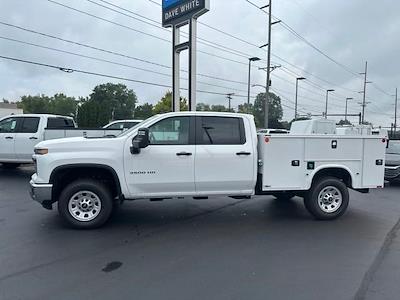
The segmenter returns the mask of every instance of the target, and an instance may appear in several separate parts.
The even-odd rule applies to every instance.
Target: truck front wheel
[[[349,193],[347,187],[340,179],[332,177],[327,177],[321,179],[315,183],[313,185],[309,191],[305,196],[304,201],[305,206],[310,213],[317,219],[322,220],[330,220],[335,219],[341,216],[346,212],[349,202]]]
[[[70,226],[81,229],[87,229],[98,228],[108,221],[112,212],[113,206],[113,200],[110,191],[103,185],[97,181],[87,179],[76,181],[68,185],[61,193],[58,203],[58,209],[59,213],[65,222]]]

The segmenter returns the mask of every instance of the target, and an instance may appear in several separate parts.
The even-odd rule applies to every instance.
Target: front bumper
[[[400,166],[385,166],[385,179],[390,180],[391,180],[395,179],[400,178]]]
[[[38,202],[43,205],[52,201],[52,193],[53,185],[51,184],[36,184],[32,179],[30,182],[30,194],[33,200],[37,201]]]

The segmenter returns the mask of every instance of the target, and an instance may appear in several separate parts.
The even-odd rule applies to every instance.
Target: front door
[[[17,128],[18,122],[18,118],[10,117],[0,121],[0,161],[16,160],[15,149],[15,132]]]
[[[252,132],[248,120],[240,117],[223,117],[203,116],[196,119],[196,137],[197,143],[195,161],[195,175],[196,191],[200,194],[209,195],[216,194],[239,195],[247,195],[252,193],[254,188],[255,172],[254,158],[257,154],[254,148],[254,143],[251,139],[251,135],[246,137],[246,132]]]
[[[136,198],[141,197],[146,197],[170,196],[191,195],[195,194],[194,173],[195,147],[194,135],[195,125],[195,117],[187,116],[173,117],[164,119],[150,126],[149,129],[150,145],[146,148],[141,150],[139,154],[130,156],[128,166],[127,175],[127,179],[131,196]]]

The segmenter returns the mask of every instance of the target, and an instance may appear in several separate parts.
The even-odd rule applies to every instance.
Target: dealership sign
[[[210,10],[209,9],[209,0],[162,0],[162,25],[165,27],[169,27],[174,25],[178,25],[187,21],[193,18],[196,18]]]

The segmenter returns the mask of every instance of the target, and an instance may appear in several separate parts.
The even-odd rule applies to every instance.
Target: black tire
[[[334,177],[325,177],[315,182],[304,198],[304,203],[306,208],[316,219],[321,220],[331,220],[336,219],[343,215],[346,211],[348,207],[349,201],[349,193],[346,184],[339,179]],[[320,193],[324,192],[328,193],[327,198],[328,196],[327,202],[323,202],[319,198]],[[340,194],[341,200],[335,199],[329,197],[329,193],[333,194],[337,193],[336,196],[337,198]]]
[[[17,163],[2,163],[3,168],[10,169],[14,169],[18,168],[21,164]]]
[[[100,227],[106,223],[109,219],[113,210],[113,201],[110,190],[97,181],[88,179],[84,179],[73,182],[63,189],[58,200],[58,211],[64,222],[71,227],[79,229],[92,229]],[[83,221],[79,220],[70,213],[69,206],[70,200],[76,193],[87,191],[98,197],[101,207],[96,217],[91,220]]]
[[[277,192],[272,195],[278,200],[287,201],[295,197],[297,195],[293,192],[289,192],[290,191],[286,192]]]

